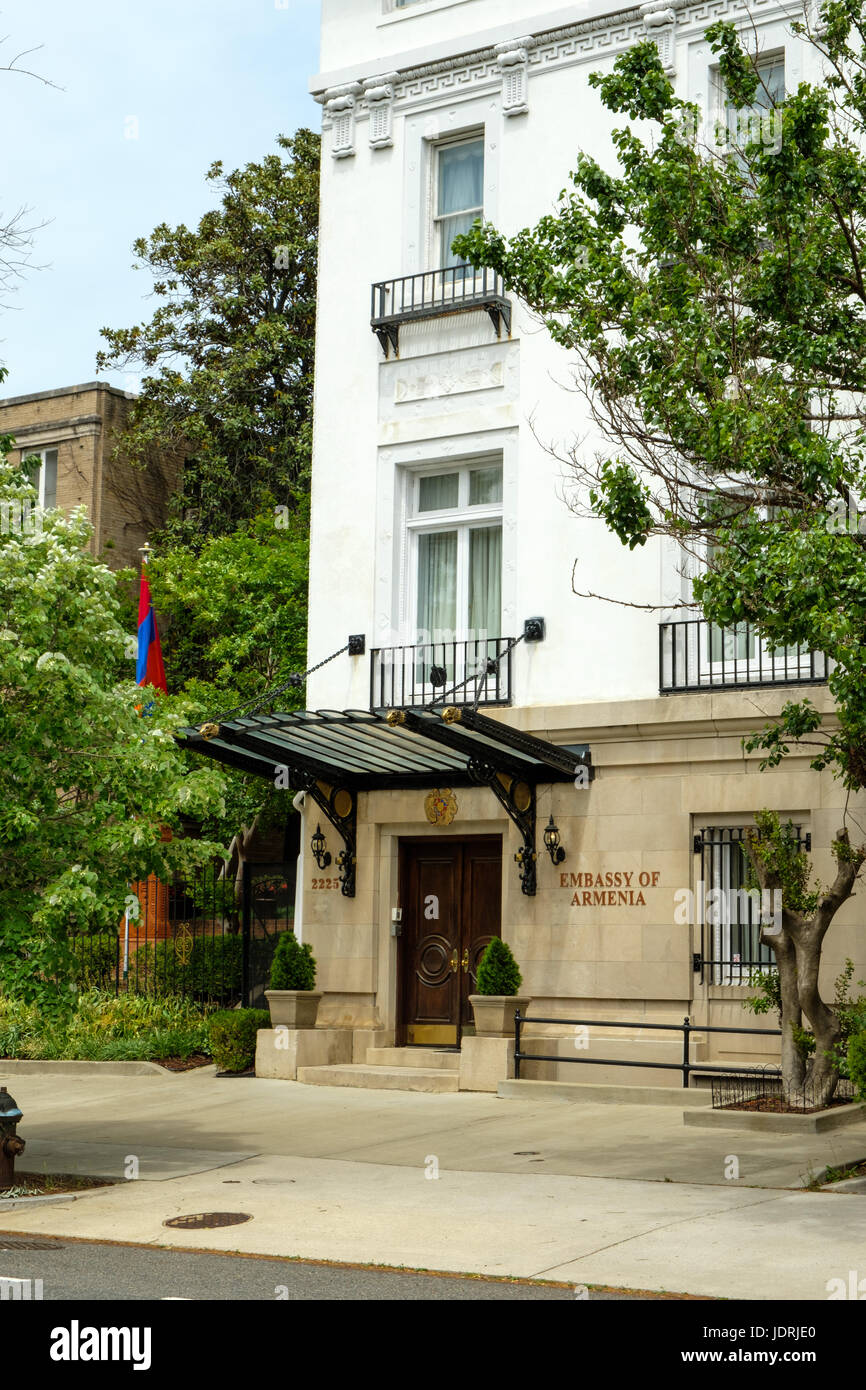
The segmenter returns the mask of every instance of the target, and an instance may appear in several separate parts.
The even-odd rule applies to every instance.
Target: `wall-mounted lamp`
[[[331,853],[326,851],[326,843],[325,838],[321,830],[320,824],[317,824],[317,829],[311,839],[311,851],[320,870],[325,870],[331,863]]]
[[[544,846],[550,855],[551,861],[554,865],[562,864],[566,856],[565,852],[560,843],[560,832],[555,824],[551,813],[549,822],[543,833]]]

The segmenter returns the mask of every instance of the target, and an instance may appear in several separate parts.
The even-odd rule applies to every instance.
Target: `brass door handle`
[[[467,947],[464,951],[461,963],[464,973],[468,973],[469,967],[469,952]]]
[[[449,963],[453,972],[456,973],[459,967],[457,950],[455,948],[452,953]]]

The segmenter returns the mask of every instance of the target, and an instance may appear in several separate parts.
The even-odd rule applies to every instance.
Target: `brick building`
[[[122,431],[136,396],[97,381],[0,400],[0,433],[14,435],[16,447],[12,454],[13,463],[34,454],[42,459],[36,480],[41,506],[59,506],[67,510],[84,503],[95,530],[90,548],[114,569],[139,565],[139,548],[153,530],[164,522],[167,500],[177,479],[178,459],[164,458],[151,462],[145,471],[131,466],[122,459],[113,458],[118,434]]]

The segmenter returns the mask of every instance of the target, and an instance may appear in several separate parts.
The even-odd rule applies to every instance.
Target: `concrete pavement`
[[[497,1274],[750,1299],[826,1299],[828,1280],[866,1273],[866,1207],[859,1192],[803,1191],[811,1173],[866,1157],[866,1123],[822,1136],[772,1136],[685,1128],[677,1108],[555,1103],[470,1094],[440,1095],[304,1087],[292,1082],[216,1078],[210,1069],[177,1075],[3,1076],[25,1115],[20,1128],[28,1147],[19,1171],[76,1171],[115,1177],[117,1185],[44,1206],[22,1205],[0,1213],[3,1230],[488,1274]],[[254,1218],[241,1226],[206,1231],[170,1230],[161,1223],[173,1216],[212,1210],[248,1212]]]

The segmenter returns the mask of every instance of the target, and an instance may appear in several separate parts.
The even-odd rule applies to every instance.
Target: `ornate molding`
[[[319,98],[323,103],[326,122],[333,129],[333,137],[331,153],[333,158],[340,159],[353,156],[355,152],[354,143],[355,113],[356,99],[364,90],[360,83],[355,82],[328,90]]]
[[[369,132],[368,137],[371,148],[377,149],[390,147],[393,143],[392,133],[393,115],[394,83],[400,76],[396,71],[381,76],[365,79],[363,83],[365,99],[369,116]]]
[[[677,19],[676,11],[669,0],[650,0],[640,6],[640,12],[648,36],[654,39],[664,71],[669,76],[675,75],[676,67],[676,55],[675,34]]]
[[[502,107],[504,115],[510,117],[526,113],[528,109],[528,72],[529,52],[536,47],[537,40],[530,35],[495,46],[496,62],[501,72],[502,86]]]
[[[747,17],[755,12],[784,11],[778,0],[649,0],[645,4],[635,5],[592,19],[579,21],[551,30],[404,69],[319,93],[315,99],[324,104],[327,118],[329,102],[339,95],[366,94],[365,107],[354,114],[372,116],[378,102],[390,103],[390,107],[422,103],[477,90],[503,90],[503,111],[514,116],[526,109],[526,87],[531,73],[617,53],[650,37],[656,40],[666,72],[675,72],[675,38],[678,30],[706,25],[715,19]],[[514,73],[514,89],[524,84],[523,100],[518,90],[505,94],[510,77]],[[383,93],[370,101],[369,94],[387,86],[392,89],[390,97]]]

